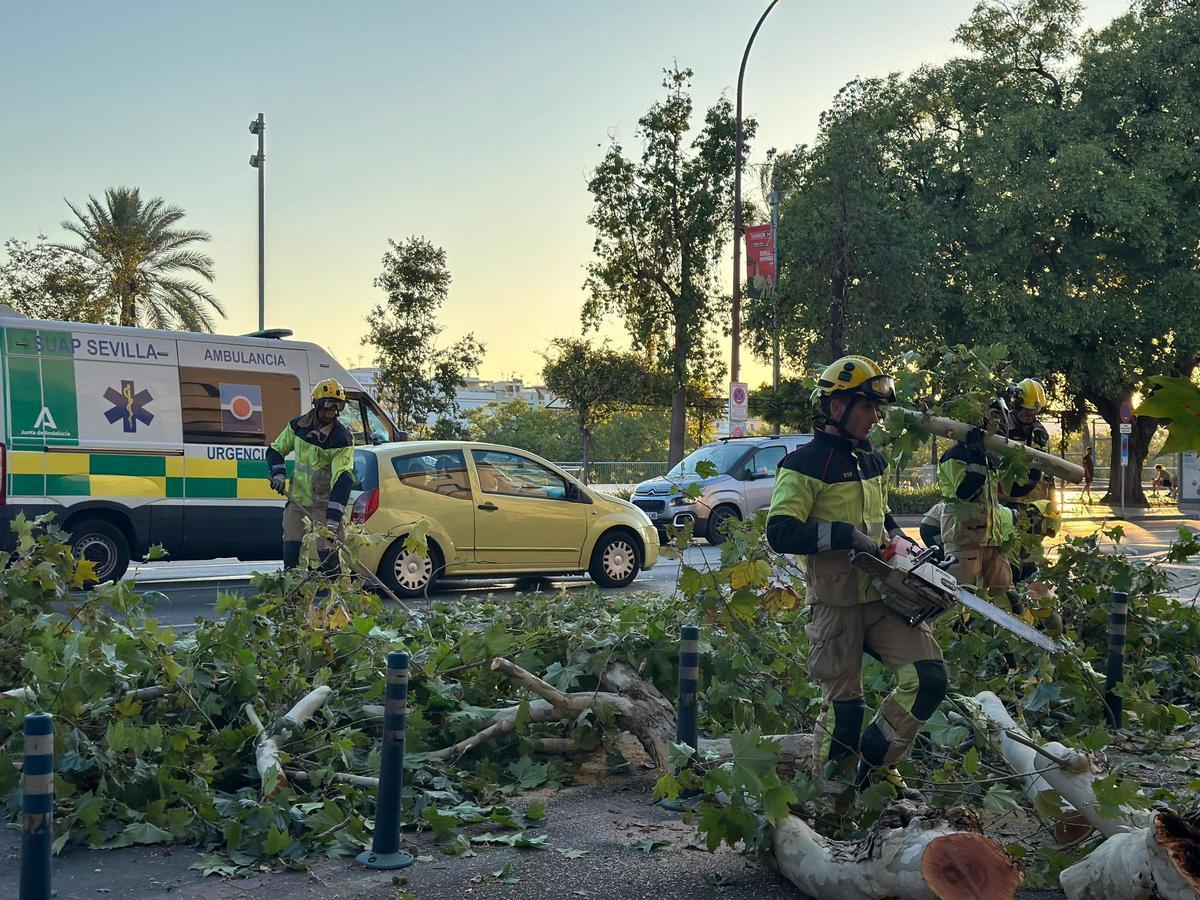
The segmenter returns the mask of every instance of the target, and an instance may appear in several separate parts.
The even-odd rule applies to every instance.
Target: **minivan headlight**
[[[693,498],[686,496],[678,496],[670,500],[670,505],[674,507],[679,506],[690,505],[696,502]]]

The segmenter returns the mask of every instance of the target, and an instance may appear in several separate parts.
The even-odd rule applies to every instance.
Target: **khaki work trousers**
[[[947,570],[962,586],[972,586],[996,596],[1004,594],[1013,587],[1012,572],[1008,559],[999,547],[956,547],[948,545],[946,549],[947,554],[955,556],[958,561]]]
[[[307,533],[317,530],[309,521],[300,507],[289,501],[285,507],[283,517],[283,542],[301,542]],[[321,527],[325,524],[327,500],[316,500],[307,510],[308,515]],[[317,536],[317,550],[323,552],[331,550],[335,547],[330,539],[323,536]],[[339,524],[336,534],[341,538],[345,527]]]
[[[896,687],[881,704],[874,722],[889,744],[884,762],[890,765],[899,760],[915,738],[924,722],[912,714],[913,703],[920,685],[915,662],[942,660],[942,653],[927,622],[913,628],[879,601],[849,606],[835,606],[815,601],[810,604],[810,621],[806,628],[810,644],[808,663],[809,675],[822,684],[823,708],[814,736],[813,753],[817,772],[830,760],[836,716],[832,705],[838,701],[861,700],[863,696],[862,673],[864,651],[876,657],[896,675]]]

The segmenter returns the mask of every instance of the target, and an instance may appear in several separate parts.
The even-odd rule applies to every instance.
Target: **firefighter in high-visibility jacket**
[[[1043,545],[1046,538],[1057,534],[1060,521],[1054,495],[1054,480],[1038,469],[1030,468],[1027,482],[1012,485],[1001,500],[1014,511],[1014,518],[1020,537],[1020,557],[1018,563],[1023,580],[1034,576],[1044,559]],[[1006,437],[1044,451],[1049,448],[1049,434],[1038,418],[1047,405],[1047,395],[1042,383],[1027,377],[1009,390],[1008,403],[1010,411],[1006,425]]]
[[[809,641],[808,671],[822,686],[823,706],[814,741],[815,768],[831,793],[851,784],[864,789],[873,770],[883,769],[883,775],[899,787],[904,787],[892,766],[899,761],[947,692],[947,675],[942,653],[927,623],[912,627],[884,605],[872,580],[849,563],[848,550],[877,553],[886,538],[903,534],[888,509],[888,463],[867,439],[881,406],[895,401],[894,382],[871,359],[847,355],[824,370],[814,394],[814,439],[785,457],[778,469],[767,525],[767,539],[775,551],[800,555],[805,574],[810,618],[806,631]],[[896,685],[864,732],[863,652],[878,658],[896,674]]]
[[[283,560],[285,568],[298,567],[302,540],[311,523],[326,525],[330,531],[339,534],[352,487],[354,459],[353,435],[338,418],[346,403],[346,395],[341,385],[334,379],[326,379],[317,384],[312,391],[312,410],[290,422],[267,450],[270,486],[279,493],[285,493],[286,476],[285,457],[292,453],[294,459],[289,501],[285,507],[283,519]],[[320,568],[325,574],[335,574],[338,569],[338,554],[330,538],[319,536],[317,545]]]
[[[1000,455],[983,447],[983,440],[987,433],[984,428],[974,428],[966,436],[966,440],[953,444],[942,456],[938,466],[938,482],[943,501],[941,516],[941,539],[945,555],[955,557],[956,562],[947,569],[960,583],[984,588],[995,595],[1006,594],[1013,586],[1012,570],[1005,552],[1005,520],[1009,519],[1000,498]]]

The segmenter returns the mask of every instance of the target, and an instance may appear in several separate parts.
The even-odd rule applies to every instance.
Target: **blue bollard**
[[[390,652],[387,658],[387,673],[381,765],[374,830],[371,850],[362,852],[356,862],[373,869],[398,869],[413,865],[414,857],[402,848],[400,822],[409,672],[409,654],[404,652]]]
[[[1126,648],[1128,593],[1122,592],[1113,592],[1111,601],[1106,678],[1105,703],[1108,721],[1114,727],[1120,729],[1123,725],[1123,698],[1113,690],[1122,682]]]
[[[679,652],[679,702],[677,712],[677,741],[698,750],[698,721],[697,702],[699,683],[699,628],[694,625],[684,625],[681,629]],[[683,793],[675,800],[664,800],[661,805],[668,810],[679,812],[693,808],[694,803],[690,802],[697,794],[693,789]]]
[[[20,900],[51,900],[51,865],[53,834],[53,782],[54,774],[53,757],[54,741],[52,716],[46,712],[26,715],[24,727],[22,845],[20,868]]]

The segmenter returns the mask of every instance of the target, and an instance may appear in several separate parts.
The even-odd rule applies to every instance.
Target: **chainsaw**
[[[938,548],[923,549],[907,538],[898,536],[891,539],[879,555],[860,551],[850,551],[851,564],[870,575],[880,591],[882,602],[899,615],[912,627],[932,621],[959,604],[1051,654],[1061,649],[1055,641],[1026,622],[1000,609],[970,590],[959,585],[955,577],[943,568],[954,563],[953,556],[942,560]]]

